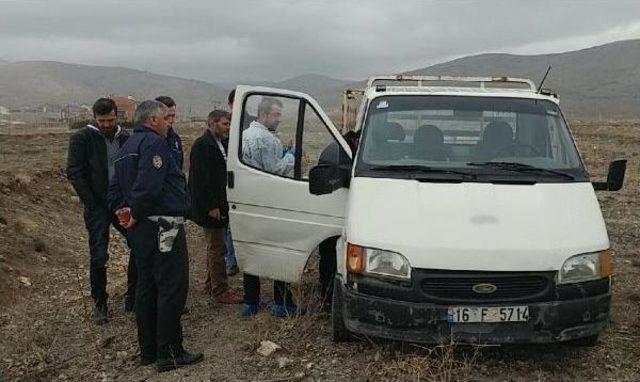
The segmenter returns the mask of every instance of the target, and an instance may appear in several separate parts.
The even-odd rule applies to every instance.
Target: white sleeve
[[[261,161],[263,165],[263,169],[268,172],[289,177],[293,177],[294,170],[295,158],[292,154],[288,153],[283,156],[283,147],[279,140],[275,137],[271,136],[270,139],[264,139],[261,143],[265,144],[261,148]]]

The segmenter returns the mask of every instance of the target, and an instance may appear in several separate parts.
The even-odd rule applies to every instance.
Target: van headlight
[[[365,272],[372,274],[409,279],[411,276],[411,267],[408,261],[405,257],[398,253],[378,249],[366,248],[365,253],[366,264],[365,268]]]
[[[582,282],[600,279],[612,275],[612,264],[610,250],[600,252],[590,253],[573,256],[567,259],[561,268],[559,273],[558,284],[565,284]]]

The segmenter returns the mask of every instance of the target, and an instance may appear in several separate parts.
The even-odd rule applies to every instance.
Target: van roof
[[[364,93],[366,98],[371,99],[384,95],[441,95],[490,97],[503,97],[522,98],[543,99],[558,103],[558,95],[546,90],[539,91],[533,81],[527,79],[507,77],[467,77],[445,76],[413,76],[398,75],[394,76],[375,76],[370,78]]]

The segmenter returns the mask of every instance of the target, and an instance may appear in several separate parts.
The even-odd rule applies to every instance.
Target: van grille
[[[480,272],[461,272],[437,272],[420,275],[420,286],[422,291],[428,299],[438,301],[457,301],[478,302],[534,300],[543,296],[549,292],[553,284],[553,273],[546,273]],[[495,287],[495,291],[491,293],[478,293],[472,288],[481,284],[488,284]]]

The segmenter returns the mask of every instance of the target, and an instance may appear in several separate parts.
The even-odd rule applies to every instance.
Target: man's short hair
[[[109,98],[99,98],[93,105],[92,110],[94,116],[101,115],[105,115],[109,114],[113,111],[117,116],[117,106],[114,100]]]
[[[167,106],[161,102],[154,100],[148,100],[142,102],[137,108],[134,114],[133,118],[133,122],[135,125],[139,125],[143,124],[149,120],[151,116],[155,115],[166,110]]]
[[[208,114],[207,123],[212,123],[218,122],[220,119],[224,118],[231,119],[231,114],[228,112],[224,110],[217,109],[212,111]]]
[[[283,104],[279,99],[270,97],[263,97],[259,105],[258,106],[258,115],[264,114],[268,114],[270,113],[273,106],[276,105],[282,108]]]
[[[160,96],[154,99],[157,101],[162,103],[169,108],[172,107],[176,106],[176,103],[173,98],[172,98],[168,96]]]
[[[232,89],[228,95],[227,100],[227,101],[230,105],[234,103],[235,96],[235,92],[236,92],[235,88],[233,90]]]

